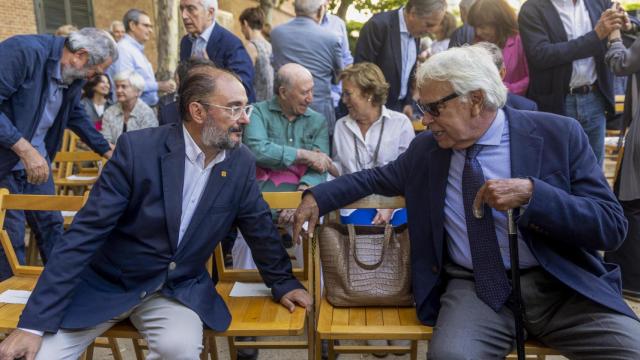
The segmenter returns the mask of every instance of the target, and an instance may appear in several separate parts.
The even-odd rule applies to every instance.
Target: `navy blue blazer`
[[[255,178],[255,158],[245,146],[227,152],[226,160],[213,167],[201,199],[187,229],[178,246],[185,161],[185,148],[182,125],[174,124],[124,133],[118,140],[115,151],[92,190],[87,203],[77,214],[71,227],[54,247],[48,263],[20,318],[19,326],[54,333],[60,328],[75,329],[91,327],[125,312],[159,289],[162,294],[183,304],[197,313],[205,325],[217,331],[225,330],[230,322],[230,314],[206,269],[206,264],[218,242],[228,234],[234,222],[238,225],[249,245],[261,275],[277,301],[290,290],[303,287],[292,275],[290,261],[272,221],[269,207],[263,199]]]
[[[515,109],[520,110],[537,111],[538,107],[535,102],[525,97],[509,92],[507,95],[506,105]]]
[[[614,109],[613,75],[604,62],[604,55],[606,51],[606,39],[601,41],[593,30],[576,39],[568,41],[567,35],[559,15],[550,0],[529,0],[522,5],[518,18],[520,34],[526,55],[529,68],[529,86],[527,96],[538,104],[540,111],[549,112],[564,115],[565,111],[564,107],[565,97],[568,92],[572,71],[572,61],[594,56],[596,67],[598,88],[606,100],[607,111],[612,114]],[[594,29],[602,13],[611,6],[611,2],[607,0],[584,0]]]
[[[411,103],[411,84],[413,80],[415,72],[415,64],[411,72],[411,76],[407,84],[407,95],[405,99],[397,99],[401,92],[402,65],[399,15],[400,9],[399,9],[376,14],[363,25],[356,46],[354,60],[355,63],[364,62],[370,62],[379,66],[390,86],[386,106],[392,110],[401,111],[404,106]],[[419,52],[419,40],[416,39],[415,43],[417,55]]]
[[[22,35],[12,37],[0,43],[0,105],[0,178],[7,176],[20,159],[10,148],[22,137],[30,141],[34,134],[40,121],[47,99],[47,91],[53,74],[61,59],[65,38],[48,35]],[[53,159],[60,146],[60,142],[65,128],[69,128],[96,152],[100,154],[106,153],[110,148],[108,143],[96,129],[80,101],[81,92],[84,81],[76,80],[63,91],[62,105],[52,126],[45,137],[45,145],[49,159]]]
[[[459,47],[463,45],[473,43],[475,36],[475,32],[473,27],[467,24],[463,24],[463,25],[457,28],[451,35],[449,44],[449,48],[455,47]]]
[[[218,67],[234,72],[240,79],[245,88],[250,103],[255,102],[255,93],[253,88],[254,68],[253,63],[240,39],[234,34],[216,22],[206,47],[208,58]],[[191,57],[192,41],[188,34],[181,39],[180,50],[180,60],[183,61]]]
[[[577,292],[602,305],[629,316],[636,317],[622,298],[620,271],[617,265],[604,263],[597,251],[615,249],[623,242],[628,226],[622,210],[597,163],[583,130],[576,120],[547,113],[522,111],[504,107],[509,122],[511,141],[511,169],[513,177],[528,177],[534,182],[534,191],[527,208],[517,219],[518,229],[542,268]],[[445,289],[446,282],[442,275],[442,267],[447,257],[444,222],[445,193],[452,150],[439,148],[430,131],[416,136],[407,151],[385,166],[347,175],[309,189],[317,200],[321,215],[346,205],[360,198],[374,193],[389,196],[405,196],[411,247],[412,282],[418,317],[425,324],[434,326],[440,306],[440,298]]]

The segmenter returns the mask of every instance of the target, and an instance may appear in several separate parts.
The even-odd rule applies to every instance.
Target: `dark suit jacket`
[[[538,111],[538,107],[535,102],[525,97],[509,92],[507,96],[506,106],[512,107],[513,108],[519,110]]]
[[[463,25],[457,28],[451,35],[449,44],[449,48],[462,46],[462,45],[474,43],[473,42],[475,36],[475,32],[473,27],[467,24],[463,24]]]
[[[411,83],[413,80],[415,72],[415,64],[412,70],[412,75],[407,84],[407,95],[405,99],[397,100],[401,92],[402,60],[399,21],[399,15],[400,9],[396,10],[388,11],[376,14],[368,21],[364,25],[360,33],[356,46],[354,59],[355,63],[364,62],[370,62],[379,66],[390,86],[386,106],[393,110],[402,111],[403,106],[411,103]],[[416,39],[415,43],[417,55],[419,52],[419,40]]]
[[[177,95],[176,93],[172,93],[161,97],[158,103],[158,122],[159,126],[175,123],[180,123],[181,119],[179,111]]]
[[[47,99],[47,91],[51,77],[60,61],[64,44],[65,38],[48,35],[23,35],[12,37],[0,43],[0,105],[0,178],[5,177],[20,159],[10,148],[22,137],[31,140],[41,119]],[[52,126],[45,137],[45,145],[49,159],[53,159],[60,146],[60,142],[65,128],[69,128],[74,132],[97,153],[104,154],[110,149],[109,144],[95,128],[80,101],[80,97],[84,81],[76,80],[63,91],[63,99],[60,109]]]
[[[572,71],[572,61],[594,56],[596,66],[598,88],[607,101],[607,111],[613,114],[614,99],[613,88],[613,75],[604,63],[604,55],[606,51],[606,39],[601,41],[593,30],[578,38],[569,41],[560,17],[550,0],[529,0],[524,3],[519,14],[519,24],[520,34],[527,58],[529,69],[529,87],[527,97],[535,101],[538,105],[541,111],[565,115],[564,107],[565,97],[568,92]],[[589,13],[593,28],[598,21],[602,13],[611,6],[611,2],[607,0],[585,0],[585,4]]]
[[[233,223],[237,224],[247,240],[264,281],[270,287],[276,300],[292,289],[303,287],[291,274],[291,263],[272,222],[270,210],[262,197],[255,178],[255,159],[245,146],[228,152],[225,160],[213,167],[201,199],[182,240],[178,246],[184,174],[185,150],[182,126],[175,124],[125,133],[119,138],[114,155],[107,164],[91,192],[88,202],[76,216],[71,227],[56,246],[20,319],[19,327],[55,332],[60,328],[77,329],[93,326],[125,312],[158,289],[165,296],[176,300],[196,312],[207,326],[218,331],[226,329],[230,321],[230,315],[222,299],[215,290],[213,282],[206,269],[206,263],[218,243],[229,231]]]
[[[210,36],[208,41],[206,50],[209,58],[216,66],[233,72],[240,77],[241,81],[245,88],[250,103],[255,102],[255,93],[253,87],[254,69],[252,61],[240,39],[235,35],[223,27],[218,23],[216,23]],[[187,59],[191,56],[192,42],[188,34],[182,38],[180,46],[180,60],[183,61]]]
[[[528,177],[534,182],[534,192],[527,208],[517,219],[518,229],[542,268],[575,291],[600,304],[631,317],[636,317],[621,297],[620,269],[615,265],[604,263],[597,250],[615,249],[624,241],[627,224],[621,207],[616,200],[590,148],[586,135],[576,120],[546,113],[522,111],[504,107],[509,122],[511,141],[511,169],[513,177]],[[321,215],[373,193],[389,196],[405,196],[411,245],[411,260],[413,289],[419,320],[428,325],[434,325],[440,306],[440,298],[447,284],[442,275],[443,258],[447,257],[444,222],[445,193],[452,150],[439,148],[429,131],[415,137],[408,150],[388,165],[343,176],[310,189],[318,203]]]

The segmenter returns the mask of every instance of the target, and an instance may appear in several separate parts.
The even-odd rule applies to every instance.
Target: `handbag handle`
[[[382,263],[384,259],[385,251],[389,244],[393,229],[392,224],[387,224],[385,227],[384,236],[384,240],[380,258],[379,261],[373,264],[366,264],[360,261],[357,255],[356,244],[356,240],[355,227],[352,223],[347,225],[348,233],[349,245],[355,261],[358,266],[366,270],[374,270],[379,267]]]

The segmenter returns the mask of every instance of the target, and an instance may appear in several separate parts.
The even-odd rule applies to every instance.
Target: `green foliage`
[[[353,4],[358,11],[367,10],[373,14],[380,12],[394,9],[398,8],[406,3],[406,0],[330,0],[330,6],[329,6],[331,10],[336,10],[342,1],[347,1]]]
[[[347,21],[346,25],[350,49],[353,54],[355,51],[355,47],[360,31],[364,25],[365,24],[357,21]]]

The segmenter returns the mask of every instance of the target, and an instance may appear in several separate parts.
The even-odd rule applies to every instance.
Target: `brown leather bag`
[[[360,226],[336,224],[326,224],[321,227],[319,234],[319,246],[327,300],[334,306],[412,306],[414,302],[411,290],[410,248],[408,230],[405,225],[394,229],[390,224],[385,227],[377,226]]]

